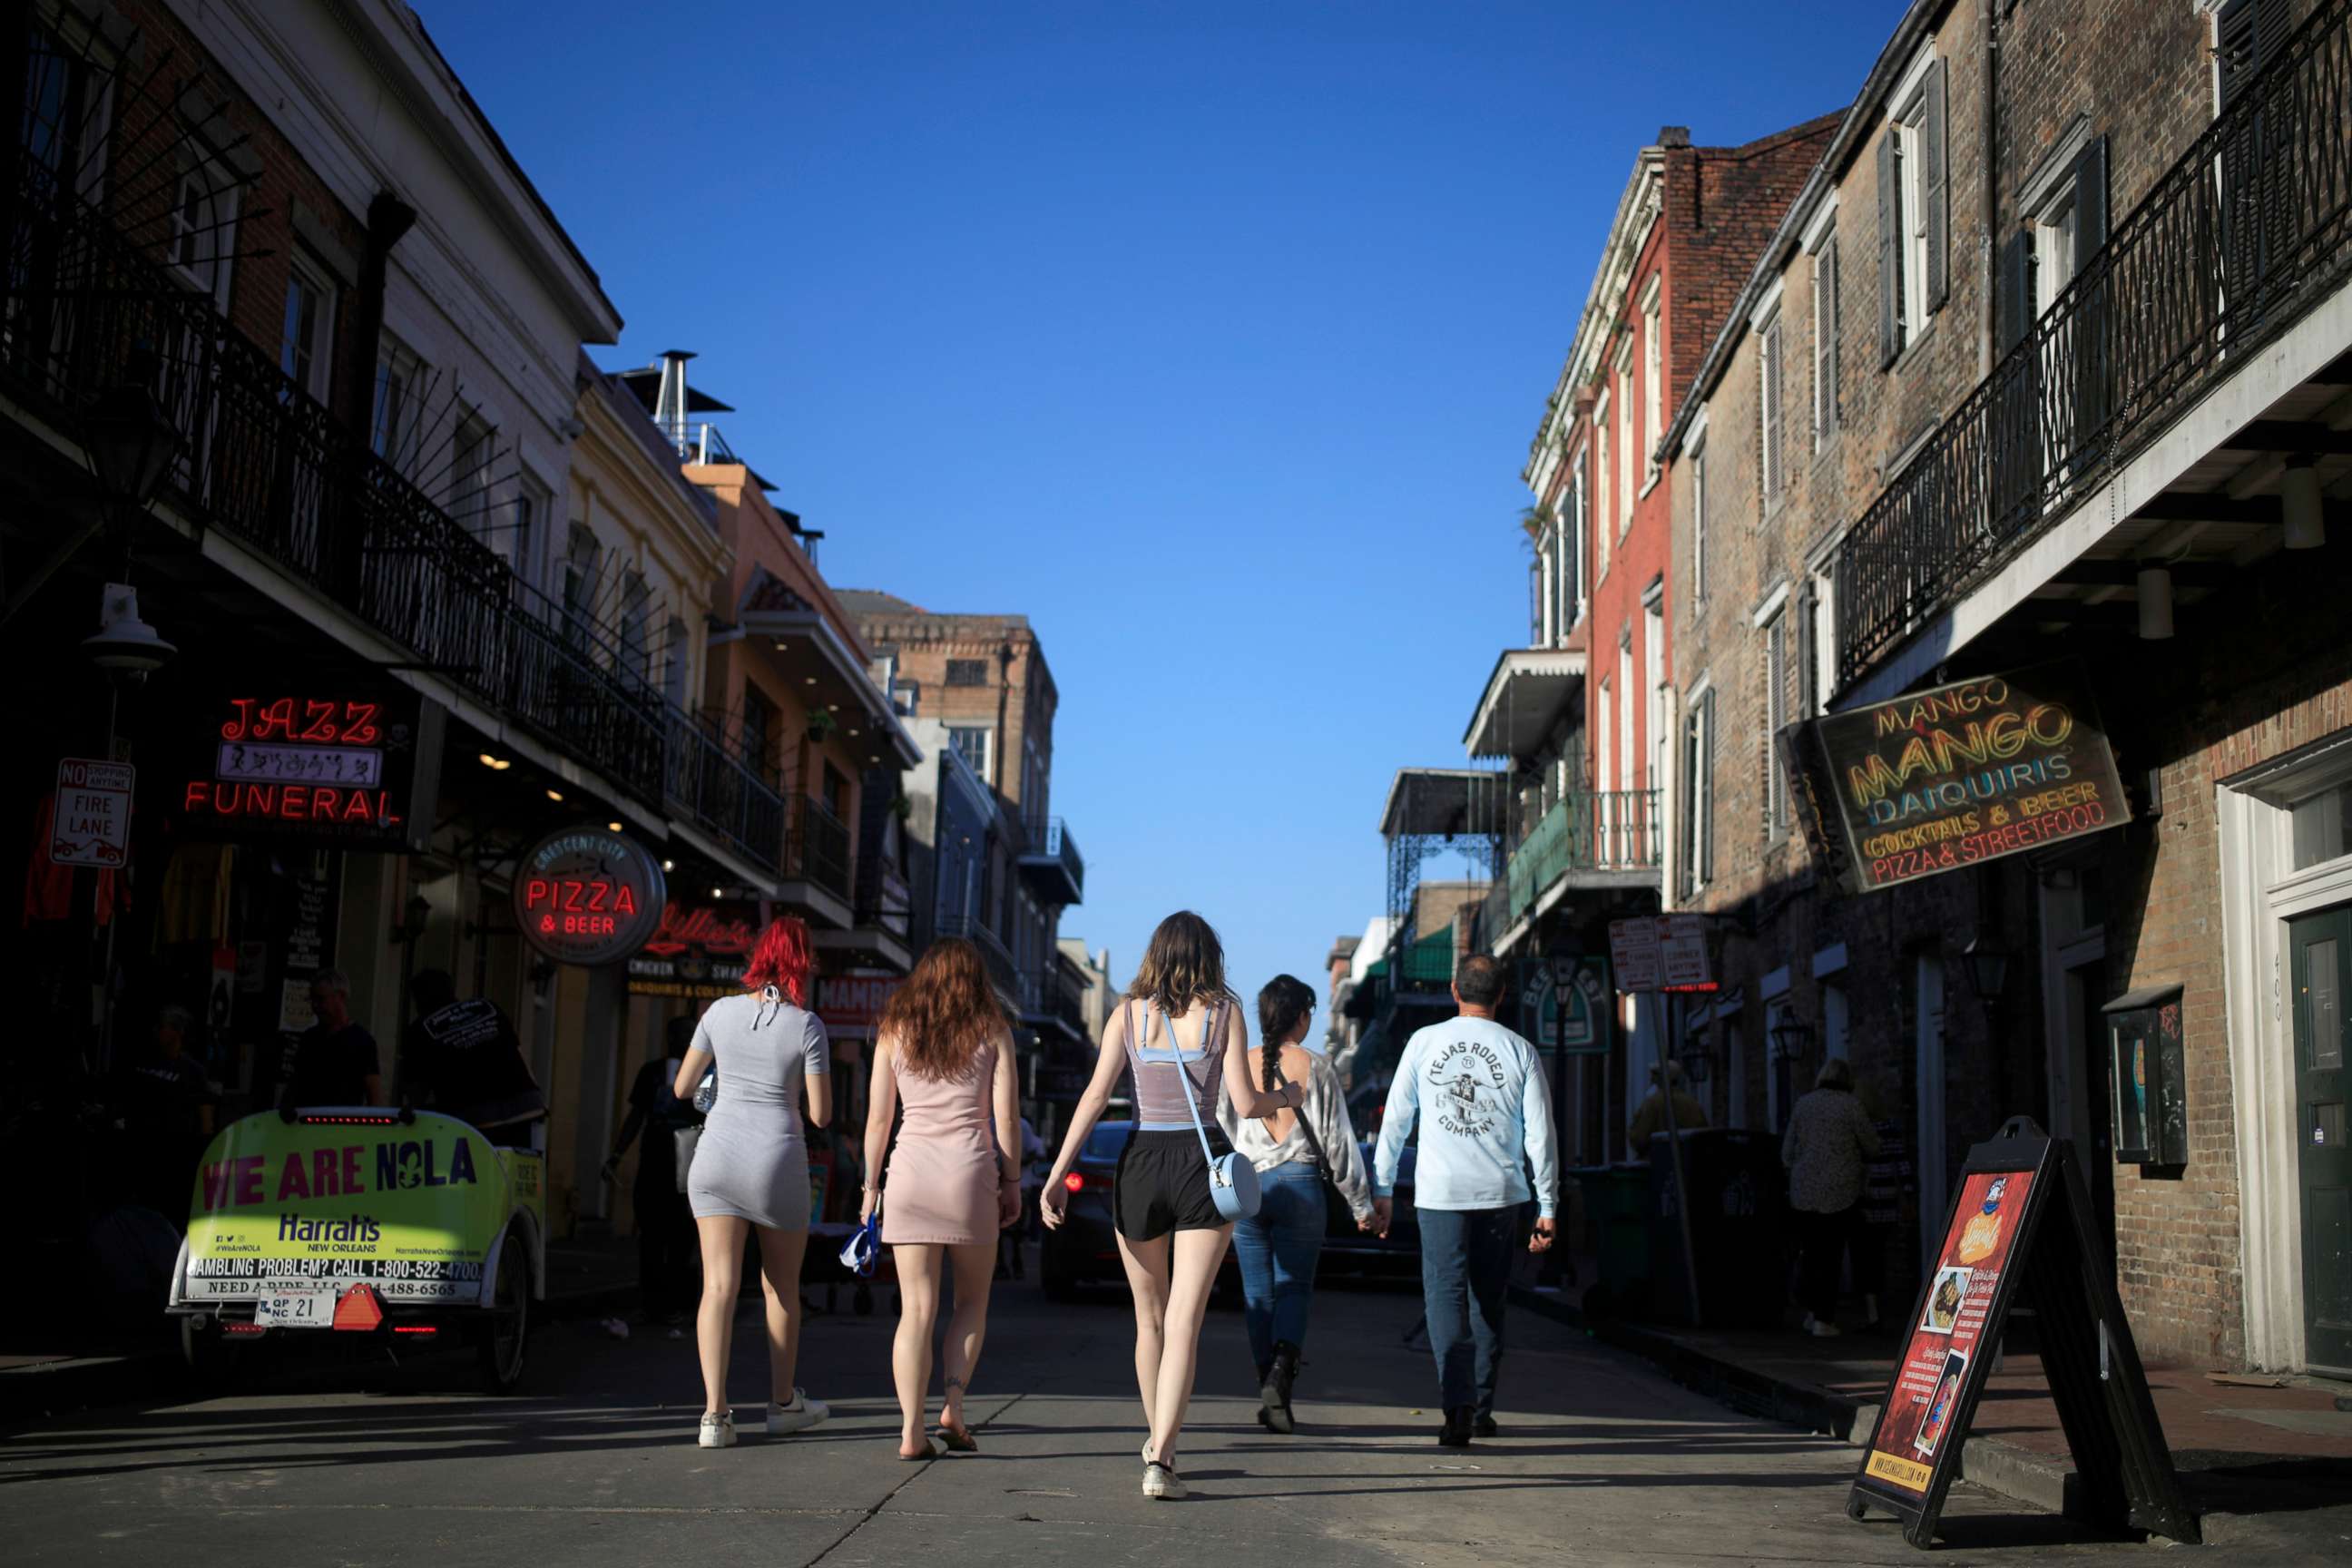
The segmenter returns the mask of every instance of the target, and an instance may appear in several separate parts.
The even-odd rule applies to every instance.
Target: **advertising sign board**
[[[2121,825],[2132,816],[2082,666],[2063,660],[2017,672],[1977,678],[1821,717],[1784,730],[1778,741],[1814,856],[1851,891],[1871,890],[2026,851]]]

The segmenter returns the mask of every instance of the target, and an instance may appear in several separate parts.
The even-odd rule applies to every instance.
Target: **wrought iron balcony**
[[[1507,856],[1503,873],[1481,907],[1478,938],[1487,948],[1530,913],[1553,886],[1564,881],[1593,887],[1634,887],[1654,882],[1661,865],[1660,790],[1574,792],[1556,803]]]
[[[800,821],[795,830],[793,867],[796,873],[845,900],[851,898],[852,845],[846,826],[817,798],[803,795],[797,801]]]
[[[1024,846],[1019,861],[1023,871],[1048,901],[1064,906],[1077,905],[1083,899],[1084,862],[1062,818],[1045,819],[1029,819],[1024,824]]]
[[[1026,1018],[1034,1024],[1052,1023],[1058,1026],[1081,1041],[1088,1037],[1081,987],[1071,979],[1058,958],[1024,974],[1023,1001]]]
[[[2253,351],[2307,317],[2352,274],[2352,0],[2326,0],[2162,176],[2062,293],[1859,520],[1840,548],[1835,569],[1840,686],[1848,686],[2049,529],[2214,387],[2253,363]]]
[[[98,209],[65,193],[37,167],[20,168],[0,263],[0,386],[68,435],[92,399],[151,360],[156,366],[152,388],[182,441],[163,499],[191,522],[238,541],[535,737],[602,775],[613,789],[704,826],[761,868],[777,865],[782,800],[646,681],[642,649],[580,606],[559,605],[525,584],[498,554],[309,395],[219,313],[211,297],[190,289]]]

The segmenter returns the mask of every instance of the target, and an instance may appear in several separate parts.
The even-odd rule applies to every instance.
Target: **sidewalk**
[[[2255,1501],[2271,1510],[2285,1505],[2284,1491],[2305,1491],[2334,1503],[2352,1482],[2352,1385],[2304,1377],[2208,1373],[2199,1369],[2151,1364],[2147,1369],[2156,1410],[2192,1503],[2201,1511],[2249,1511]],[[1790,1330],[1711,1331],[1644,1325],[1583,1314],[1572,1291],[1551,1294],[1515,1289],[1517,1302],[1650,1360],[1678,1383],[1738,1410],[1834,1436],[1858,1447],[1867,1443],[1900,1346],[1893,1327],[1824,1341]],[[2057,1513],[2068,1511],[2074,1466],[2039,1358],[2029,1348],[1997,1362],[1961,1454],[1961,1474],[1994,1491]]]

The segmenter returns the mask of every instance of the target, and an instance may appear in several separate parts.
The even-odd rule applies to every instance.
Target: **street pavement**
[[[1571,1330],[1523,1311],[1513,1314],[1499,1437],[1459,1453],[1435,1447],[1431,1360],[1417,1340],[1418,1297],[1393,1289],[1327,1289],[1318,1299],[1297,1436],[1259,1431],[1239,1313],[1211,1314],[1202,1384],[1180,1459],[1192,1499],[1160,1504],[1141,1499],[1130,1317],[1123,1295],[1049,1307],[1030,1285],[1001,1285],[972,1407],[983,1451],[916,1465],[898,1461],[888,1377],[889,1311],[812,1319],[801,1380],[835,1409],[830,1424],[786,1440],[755,1435],[765,1361],[751,1302],[739,1323],[734,1390],[747,1430],[738,1448],[706,1452],[691,1441],[700,1403],[690,1342],[640,1327],[625,1342],[583,1321],[543,1330],[523,1397],[496,1401],[472,1392],[470,1360],[453,1352],[279,1370],[235,1396],[102,1409],[0,1436],[0,1560],[14,1563],[590,1564],[756,1561],[763,1564],[1202,1564],[1900,1563],[1916,1560],[1891,1519],[1850,1522],[1842,1510],[1856,1449],[1731,1413]],[[1952,1490],[1940,1561],[2139,1560],[2173,1547],[2102,1542],[1962,1482]],[[2345,1561],[2341,1519],[2231,1521],[2235,1554],[2260,1561]]]

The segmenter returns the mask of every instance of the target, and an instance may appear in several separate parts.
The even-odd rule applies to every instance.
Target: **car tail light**
[[[419,1334],[431,1335],[439,1333],[438,1325],[412,1324],[410,1325],[395,1325],[393,1331],[401,1334]]]
[[[1066,1176],[1064,1185],[1068,1192],[1075,1194],[1084,1191],[1087,1185],[1087,1180],[1084,1173],[1073,1171]]]

